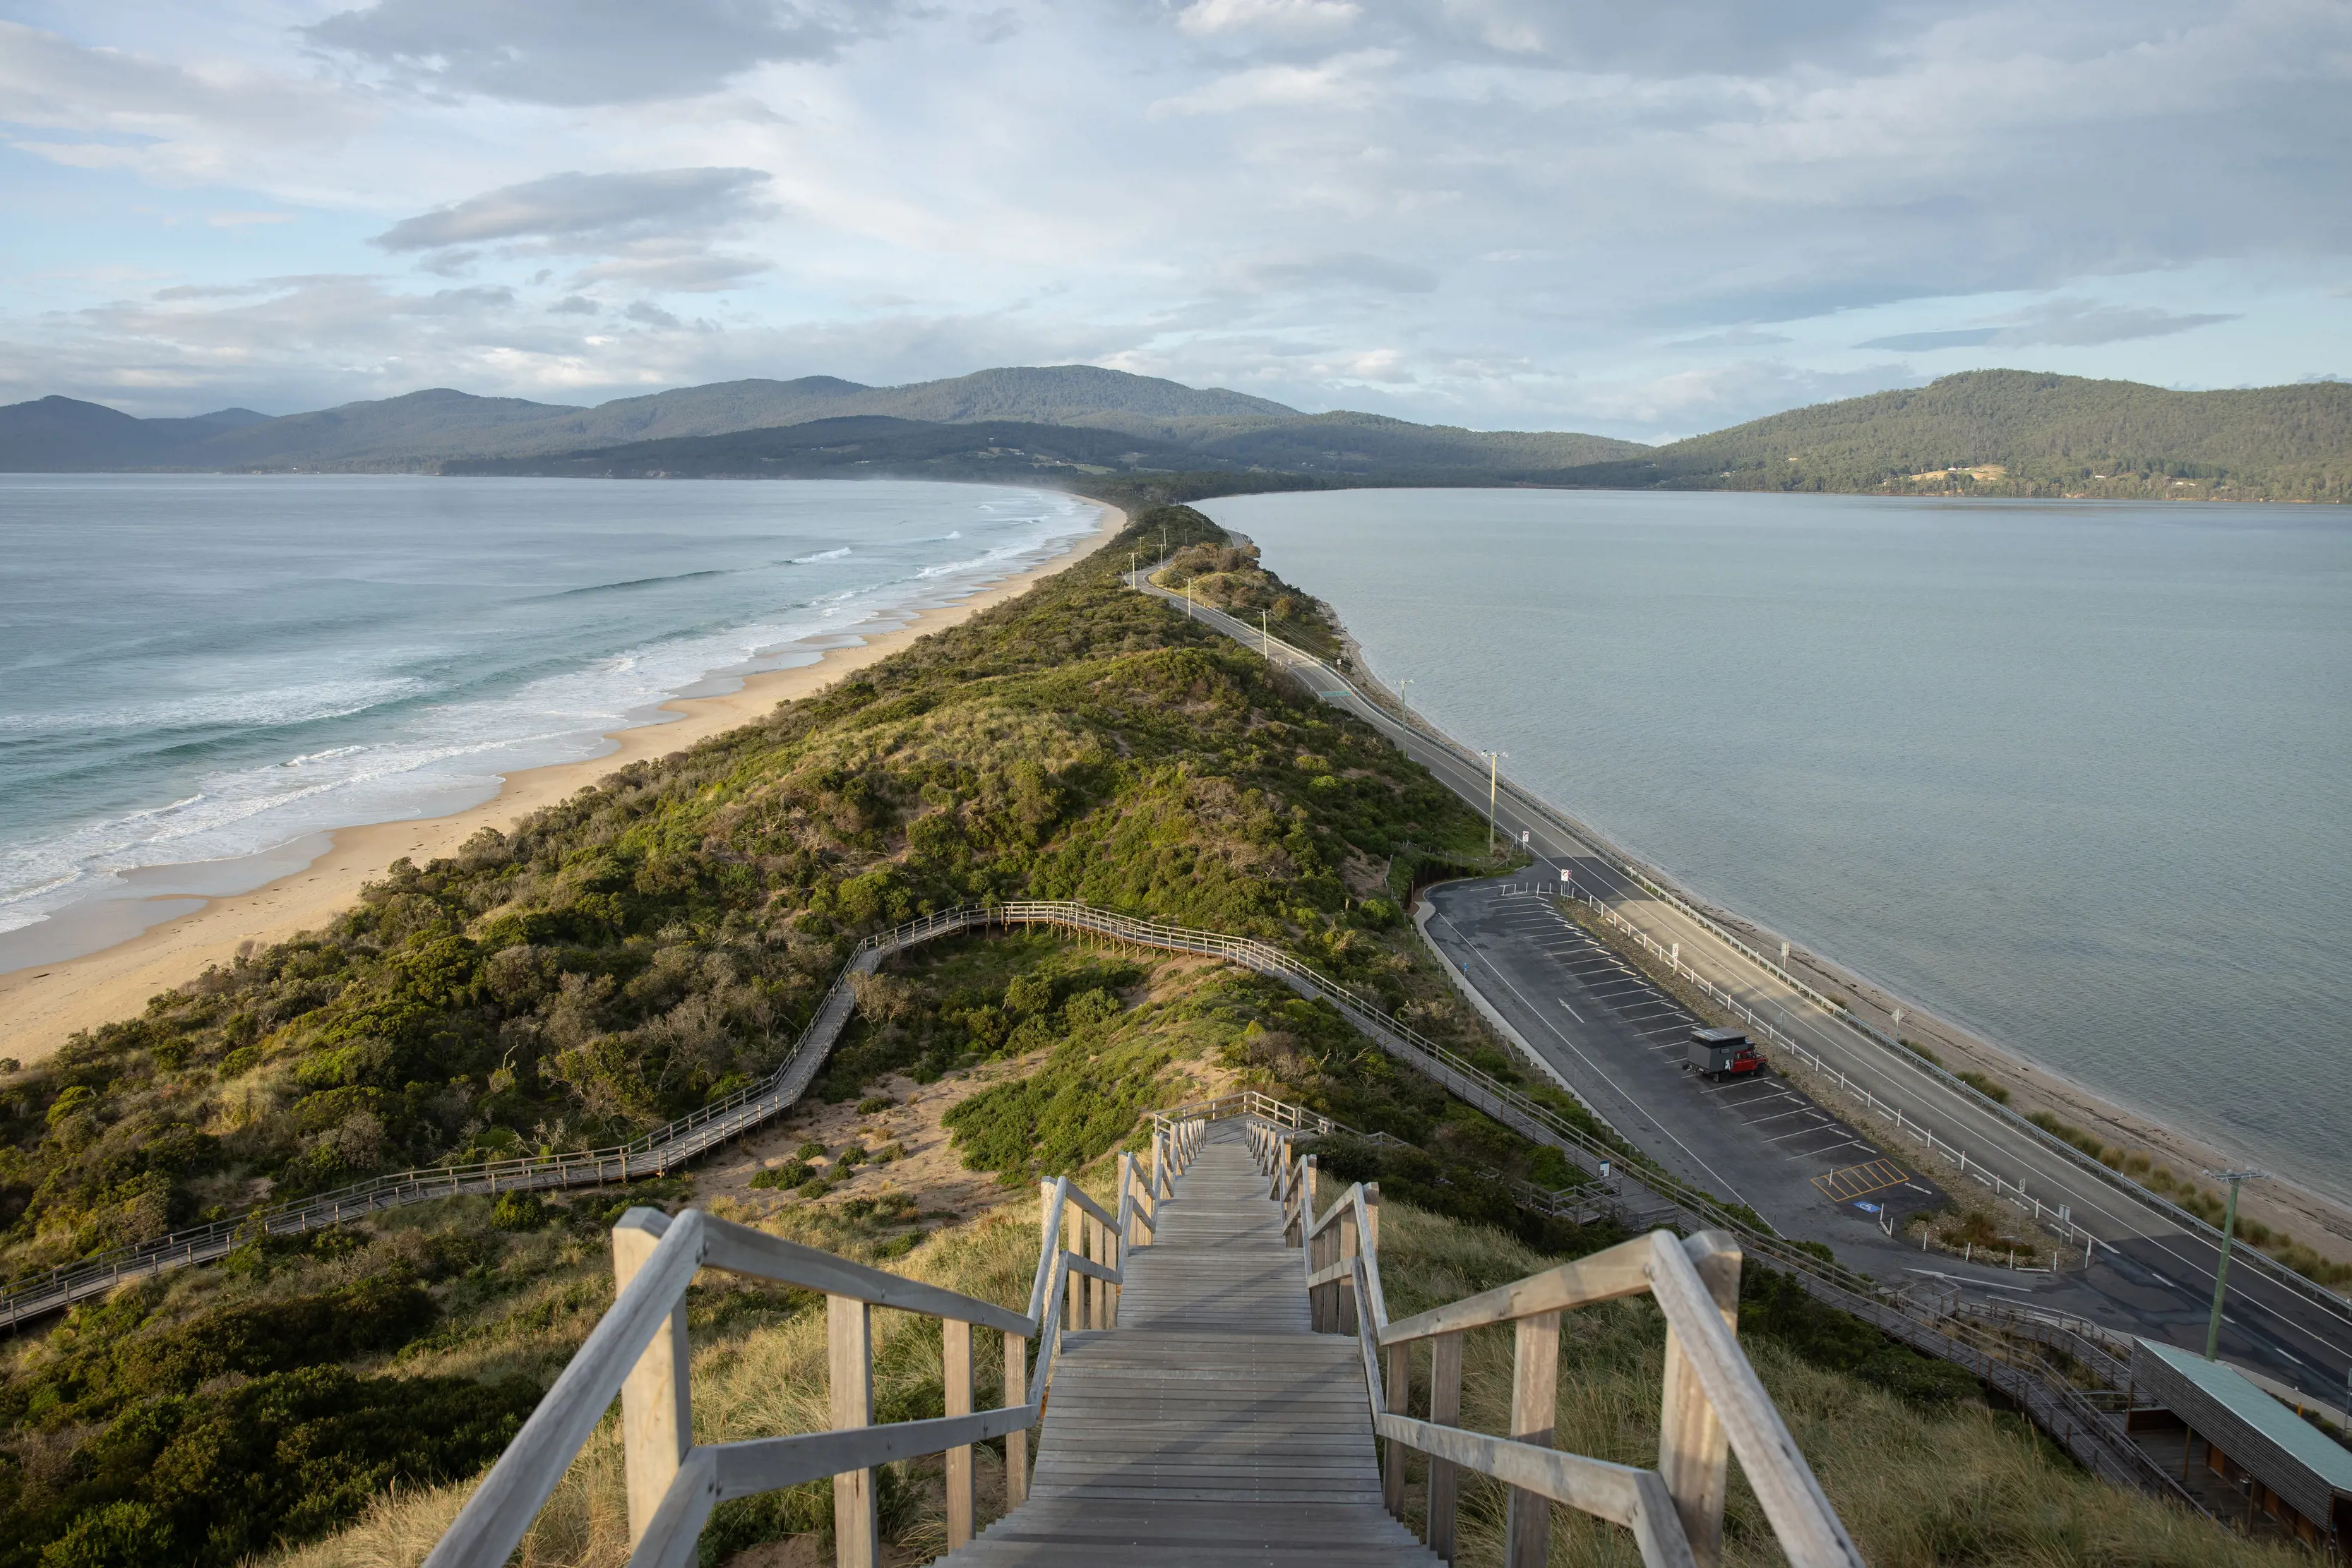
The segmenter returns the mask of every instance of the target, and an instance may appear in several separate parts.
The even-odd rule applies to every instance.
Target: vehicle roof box
[[[1747,1035],[1739,1030],[1727,1028],[1693,1029],[1690,1038],[1693,1042],[1715,1045],[1748,1044]]]

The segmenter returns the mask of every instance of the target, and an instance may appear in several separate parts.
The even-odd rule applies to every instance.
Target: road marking
[[[1499,982],[1509,990],[1528,1015],[1535,1018],[1588,1066],[1628,1108],[1643,1116],[1665,1137],[1685,1152],[1696,1166],[1715,1180],[1734,1200],[1744,1204],[1748,1201],[1734,1184],[1705,1161],[1704,1157],[1649,1112],[1593,1059],[1549,1019],[1492,960],[1479,956]],[[1435,917],[1462,936],[1461,927],[1442,913]],[[1465,978],[1469,975],[1465,965]]]
[[[1559,1004],[1570,1015],[1581,1024],[1586,1022],[1564,998],[1559,998]]]
[[[1813,1178],[1813,1185],[1835,1202],[1848,1202],[1883,1189],[1907,1182],[1909,1174],[1888,1161],[1881,1159],[1826,1173]]]
[[[1801,1138],[1814,1135],[1824,1131],[1841,1132],[1832,1123],[1826,1125],[1819,1125],[1795,1130],[1788,1134],[1777,1135],[1767,1140],[1770,1142],[1778,1142],[1792,1138]],[[1827,1124],[1828,1120],[1825,1116],[1822,1121]]]
[[[1905,1271],[1950,1281],[1956,1284],[2011,1291],[2021,1293],[2035,1293],[2032,1288],[2014,1286],[1950,1275],[1936,1270],[1906,1267]]]

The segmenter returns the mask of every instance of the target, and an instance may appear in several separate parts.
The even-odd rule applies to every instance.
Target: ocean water
[[[504,771],[602,754],[607,731],[648,720],[667,698],[733,690],[733,676],[793,664],[1040,561],[1096,526],[1097,509],[1066,496],[1000,487],[908,482],[635,483],[415,477],[0,475],[0,970],[63,957],[188,906],[131,894],[234,891],[287,869],[281,853],[336,827],[439,814],[488,799]]]
[[[1447,490],[1277,495],[1204,502],[1202,508],[1260,542],[1269,566],[1333,603],[1381,676],[1465,743],[1503,749],[1519,779],[1704,894],[2126,1105],[2203,1134],[2231,1154],[2352,1202],[2352,516],[2344,508],[1916,500],[1864,497]]]

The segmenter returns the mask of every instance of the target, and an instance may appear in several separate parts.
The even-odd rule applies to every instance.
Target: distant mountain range
[[[1815,405],[1659,447],[1577,433],[1480,432],[1345,412],[1309,415],[1262,398],[1087,366],[1007,368],[903,387],[877,388],[828,377],[715,383],[580,408],[436,390],[275,419],[237,408],[187,419],[144,420],[60,396],[0,408],[0,471],[183,470],[417,472],[635,476],[917,476],[1055,483],[1153,476],[1168,493],[1347,484],[1497,485],[2042,496],[2180,497],[2352,501],[2352,385],[2328,382],[2205,393],[2014,371],[1968,371],[1918,388]]]

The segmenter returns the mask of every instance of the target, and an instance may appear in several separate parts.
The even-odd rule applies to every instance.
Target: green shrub
[[[512,1231],[529,1231],[541,1228],[548,1217],[547,1207],[539,1193],[532,1191],[502,1193],[496,1201],[491,1211],[491,1224],[499,1229]]]
[[[1955,1074],[1957,1078],[1981,1094],[2003,1105],[2010,1103],[2011,1092],[2007,1088],[1981,1072],[1964,1069]]]
[[[803,1160],[794,1159],[778,1166],[762,1169],[751,1178],[749,1186],[760,1189],[781,1190],[797,1187],[808,1181],[812,1174],[812,1167]]]

